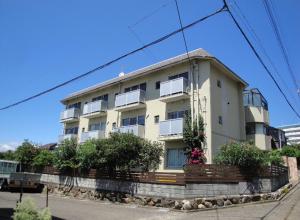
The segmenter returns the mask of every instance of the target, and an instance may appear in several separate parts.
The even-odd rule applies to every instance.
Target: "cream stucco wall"
[[[269,112],[262,107],[250,106],[246,106],[245,109],[245,114],[246,122],[260,122],[262,123],[269,124]]]

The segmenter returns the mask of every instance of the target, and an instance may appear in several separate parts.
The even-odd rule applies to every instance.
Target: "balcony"
[[[183,99],[187,99],[189,98],[188,89],[188,80],[184,78],[179,78],[175,79],[163,82],[160,85],[160,101],[165,102],[172,102],[177,101]]]
[[[113,132],[127,133],[131,133],[142,138],[146,137],[145,136],[145,127],[142,125],[127,125],[129,126],[124,126],[116,128],[113,129]]]
[[[98,101],[91,102],[84,105],[83,110],[83,117],[88,118],[92,118],[101,116],[106,115],[107,108],[108,104],[107,101],[102,100],[98,100]]]
[[[144,102],[145,102],[145,92],[146,91],[138,89],[140,90],[136,90],[132,91],[117,95],[115,101],[115,106],[116,110],[121,112],[136,109],[145,108],[146,106]]]
[[[176,119],[172,119],[164,121],[161,121],[159,124],[159,140],[163,141],[176,140],[182,139],[183,137],[184,119],[182,118],[178,118]]]
[[[58,138],[58,143],[60,143],[67,139],[70,139],[68,140],[73,139],[77,139],[77,134],[63,134],[65,135],[60,135]]]
[[[81,134],[80,143],[86,142],[87,140],[94,139],[101,139],[105,138],[105,130],[96,130],[92,131],[84,132]]]
[[[78,121],[79,119],[80,113],[80,109],[76,108],[69,108],[71,109],[67,109],[62,112],[61,113],[60,118],[60,122],[71,122]]]

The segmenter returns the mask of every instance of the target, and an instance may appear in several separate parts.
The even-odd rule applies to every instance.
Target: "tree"
[[[183,134],[183,140],[186,145],[185,152],[188,158],[188,163],[191,164],[201,164],[205,163],[206,159],[203,152],[203,146],[205,141],[204,126],[203,119],[201,115],[198,115],[198,119],[197,119],[193,121],[192,120],[190,113],[189,113],[185,115],[185,124]]]
[[[16,152],[9,150],[5,152],[0,152],[0,159],[7,160],[15,160],[15,156],[16,158],[15,153]]]
[[[77,159],[79,163],[80,168],[87,170],[94,168],[100,168],[104,161],[102,160],[103,156],[103,152],[102,155],[100,152],[102,148],[101,149],[102,144],[102,140],[91,139],[93,140],[89,140],[79,146],[77,152]]]
[[[15,153],[15,159],[20,162],[21,166],[23,170],[32,166],[34,157],[38,154],[38,148],[35,147],[33,143],[32,143],[27,140],[25,140],[22,144],[22,145],[18,147]]]
[[[42,168],[46,166],[52,166],[54,162],[54,153],[48,150],[40,150],[37,155],[33,158],[33,166],[34,166],[38,168]]]
[[[70,169],[74,169],[79,167],[79,164],[77,158],[77,140],[75,139],[66,139],[61,143],[55,151],[54,163],[55,167],[56,167],[61,170]]]

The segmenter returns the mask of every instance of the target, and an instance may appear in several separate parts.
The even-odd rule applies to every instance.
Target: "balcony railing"
[[[131,133],[135,135],[143,138],[145,133],[145,127],[142,125],[127,125],[129,126],[124,126],[116,128],[113,129],[113,132],[127,133]]]
[[[98,112],[102,112],[107,110],[107,101],[102,100],[98,100],[98,101],[91,102],[84,105],[83,110],[83,114],[86,115]]]
[[[180,93],[187,93],[188,85],[188,80],[184,78],[178,78],[176,79],[175,79],[167,81],[161,83],[160,88],[160,97],[163,97],[172,95]]]
[[[83,132],[81,135],[80,141],[81,143],[86,141],[90,139],[101,139],[105,137],[105,130],[95,130],[93,131]]]
[[[77,134],[63,134],[65,135],[60,135],[58,138],[58,142],[60,143],[67,139],[74,139],[72,138],[76,139],[77,138]]]
[[[117,95],[115,101],[115,107],[119,107],[128,105],[136,103],[141,103],[145,102],[145,92],[146,91],[138,89],[140,90],[136,90],[132,91]]]
[[[159,124],[159,135],[162,136],[168,136],[179,135],[183,135],[184,119],[182,118],[178,118],[176,119],[172,119],[164,121],[161,121]]]
[[[62,121],[74,119],[78,119],[80,115],[80,109],[76,108],[69,108],[71,109],[67,109],[62,112],[61,111],[60,120]]]

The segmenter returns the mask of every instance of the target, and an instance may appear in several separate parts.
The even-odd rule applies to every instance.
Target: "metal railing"
[[[83,109],[83,113],[84,115],[89,114],[96,112],[106,111],[107,109],[107,101],[102,100],[98,100],[98,101],[91,102],[84,105]]]
[[[160,88],[160,97],[168,96],[179,93],[183,93],[188,92],[188,80],[182,77],[183,78],[179,78],[167,81],[161,83]]]
[[[138,125],[131,125],[125,126],[114,128],[113,128],[112,132],[129,133],[131,133],[135,135],[143,138],[145,133],[145,129],[144,125],[140,125],[136,124]]]
[[[105,137],[105,130],[95,130],[93,131],[83,132],[81,135],[80,142],[82,143],[90,139],[101,139]]]
[[[115,101],[115,107],[119,107],[129,105],[135,103],[141,103],[145,102],[145,91],[139,89],[137,90],[132,91],[117,95]]]
[[[80,109],[78,108],[69,108],[71,109],[67,109],[62,112],[61,111],[60,120],[72,119],[75,118],[79,118],[80,114]]]
[[[178,118],[176,119],[172,119],[164,121],[161,121],[159,124],[159,135],[162,136],[180,135],[182,135],[183,134],[184,120],[183,118]]]

